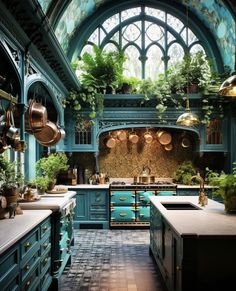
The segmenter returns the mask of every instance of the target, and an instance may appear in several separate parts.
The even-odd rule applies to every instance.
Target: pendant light
[[[236,97],[236,75],[234,75],[230,77],[224,81],[220,87],[219,91],[219,95],[229,97]]]
[[[177,125],[188,126],[192,126],[199,125],[200,123],[199,119],[197,115],[191,112],[189,105],[189,98],[187,95],[186,106],[185,113],[181,114],[178,118],[176,122]]]
[[[191,112],[189,104],[189,73],[187,70],[187,91],[186,102],[186,106],[185,113],[181,114],[178,118],[176,122],[177,125],[188,126],[194,126],[200,124],[200,121],[197,115]],[[188,1],[186,4],[186,31],[187,45],[188,43]]]

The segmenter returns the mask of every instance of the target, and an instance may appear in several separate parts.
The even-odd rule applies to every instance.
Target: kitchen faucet
[[[193,179],[197,179],[200,183],[199,196],[199,201],[198,203],[202,206],[204,206],[208,204],[208,200],[206,194],[205,196],[204,183],[204,179],[201,177],[199,172],[198,171],[197,175],[195,175],[191,177],[191,182]]]

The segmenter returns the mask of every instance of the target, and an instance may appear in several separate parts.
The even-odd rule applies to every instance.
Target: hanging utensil
[[[166,131],[162,130],[160,131],[158,131],[157,134],[158,142],[159,140],[160,144],[165,145],[170,144],[172,140],[172,137],[170,133]]]

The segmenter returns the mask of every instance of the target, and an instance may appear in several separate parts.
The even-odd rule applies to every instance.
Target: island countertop
[[[76,195],[76,192],[74,191],[68,191],[67,193],[59,194],[45,194],[40,197],[41,199],[36,201],[30,202],[20,202],[20,207],[23,209],[36,209],[34,210],[41,209],[49,209],[54,211],[59,210],[65,206],[69,201],[70,199]]]
[[[216,235],[236,236],[236,214],[226,214],[224,210],[224,206],[223,204],[210,199],[208,199],[208,204],[204,207],[200,207],[198,203],[198,196],[163,196],[159,197],[157,196],[155,197],[150,197],[151,203],[159,210],[161,214],[179,235],[189,235],[189,234],[201,236],[202,235]],[[201,210],[167,210],[161,203],[165,202],[189,202],[201,208]]]
[[[36,211],[32,210],[24,210],[22,215],[17,215],[12,219],[6,219],[0,220],[0,254],[1,254],[7,249],[10,247],[41,222],[49,216],[51,215],[51,211],[49,210]]]

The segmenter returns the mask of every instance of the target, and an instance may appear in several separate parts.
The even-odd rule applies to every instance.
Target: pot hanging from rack
[[[157,134],[158,142],[159,140],[160,144],[165,145],[170,144],[172,140],[172,137],[170,133],[166,131],[162,130],[160,131],[159,131],[155,134]]]
[[[58,128],[56,124],[48,120],[45,126],[39,131],[34,132],[34,135],[38,142],[42,145],[47,146],[51,146],[57,143],[60,138],[58,140]]]
[[[134,144],[138,143],[139,139],[139,136],[137,135],[135,131],[132,131],[129,135],[129,141]]]
[[[42,128],[46,126],[47,122],[47,118],[48,116],[46,107],[44,107],[41,103],[37,102],[36,101],[35,99],[31,99],[29,102],[29,106],[26,112],[25,113],[25,130],[30,133],[35,133],[33,132],[41,131]]]

